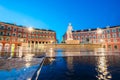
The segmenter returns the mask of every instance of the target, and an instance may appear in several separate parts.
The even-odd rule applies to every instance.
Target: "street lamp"
[[[100,39],[100,37],[103,32],[103,30],[99,28],[97,29],[97,33],[99,37]],[[99,41],[102,45],[104,41],[105,40],[101,39]]]
[[[97,34],[102,34],[103,30],[99,28],[97,30]]]
[[[101,44],[103,42],[105,41],[102,39],[100,39]]]
[[[28,29],[30,32],[34,30],[32,29],[34,28],[30,27]]]
[[[50,41],[52,45],[53,42],[54,41]]]

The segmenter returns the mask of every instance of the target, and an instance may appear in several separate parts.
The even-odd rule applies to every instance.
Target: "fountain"
[[[69,23],[68,28],[66,34],[67,38],[65,42],[68,44],[79,44],[80,43],[79,40],[74,40],[73,38],[72,31],[73,29],[71,23]]]

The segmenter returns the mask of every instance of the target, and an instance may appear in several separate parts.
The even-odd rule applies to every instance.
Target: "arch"
[[[34,43],[34,41],[31,42]]]
[[[6,52],[7,51],[8,51],[10,47],[10,44],[6,43],[4,48]]]
[[[30,41],[27,42],[30,43]]]
[[[39,41],[36,41],[36,45],[38,42]]]
[[[6,39],[4,40],[9,41],[10,39],[10,37],[6,37]]]
[[[114,49],[118,49],[118,46],[116,45],[114,45]]]
[[[108,45],[108,47],[110,50],[112,46],[110,45]]]
[[[104,46],[103,44],[103,48],[106,48],[105,44]]]
[[[3,40],[3,37],[0,37],[0,40]]]

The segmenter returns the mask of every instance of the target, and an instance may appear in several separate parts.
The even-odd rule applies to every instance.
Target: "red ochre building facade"
[[[108,50],[120,50],[120,26],[108,26],[104,28],[91,29],[81,30],[72,31],[73,39],[75,40],[79,40],[80,42],[80,44],[101,44],[103,48],[106,48]],[[67,36],[65,33],[63,36],[63,42],[65,42],[65,41],[67,37]]]
[[[2,22],[0,22],[0,51],[11,51],[13,48],[13,51],[17,50],[18,48],[22,46],[24,50],[26,48],[36,49],[34,48],[39,48],[40,45],[45,44],[52,44],[56,43],[56,35],[55,31],[51,30],[41,29],[34,28],[31,30],[28,29],[30,28],[23,26],[21,26],[14,24]]]

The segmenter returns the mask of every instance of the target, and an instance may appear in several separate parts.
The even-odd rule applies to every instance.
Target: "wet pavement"
[[[35,58],[28,56],[27,56],[23,58],[14,58],[8,59],[10,58],[6,59],[0,58],[0,79],[3,80],[31,80],[32,77],[39,67],[42,62],[44,58],[44,57],[39,58]]]
[[[18,68],[24,67],[28,67],[36,64],[40,64],[42,62],[43,58],[33,58],[27,57],[29,58],[25,57],[23,58],[16,58],[6,59],[2,59],[1,57],[0,62],[0,70],[9,70],[13,68],[20,69]]]

